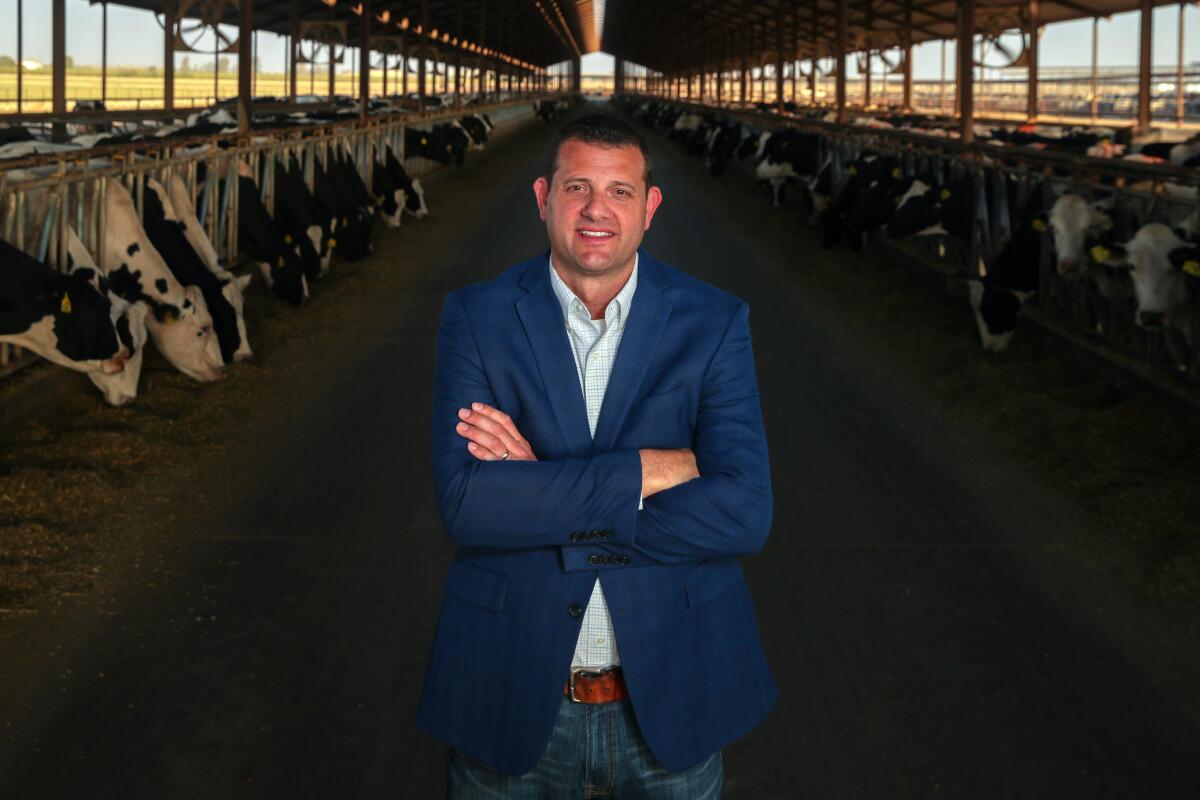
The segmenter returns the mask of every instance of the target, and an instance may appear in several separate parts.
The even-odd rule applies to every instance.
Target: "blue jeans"
[[[629,700],[593,705],[572,703],[564,698],[547,748],[531,772],[515,777],[503,775],[477,759],[451,748],[448,763],[448,799],[453,800],[587,800],[719,800],[723,781],[722,757],[719,751],[700,764],[682,772],[670,773],[663,769],[642,738]]]

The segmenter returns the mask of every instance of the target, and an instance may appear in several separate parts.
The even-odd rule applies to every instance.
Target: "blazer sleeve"
[[[578,531],[603,531],[604,541],[619,544],[633,541],[643,478],[638,450],[615,451],[587,458],[528,462],[480,461],[469,453],[466,440],[455,431],[458,410],[474,402],[498,405],[486,375],[465,308],[454,292],[446,297],[437,338],[432,433],[433,470],[440,511],[448,534],[459,546],[521,548],[575,544],[584,538],[571,536]]]
[[[561,552],[565,571],[591,570],[641,566],[651,563],[681,563],[713,557],[755,554],[765,545],[771,523],[773,507],[766,440],[755,373],[746,304],[740,302],[703,377],[693,449],[695,453],[700,477],[645,498],[643,511],[638,511],[635,542],[602,544],[585,549],[574,548]],[[588,563],[588,555],[600,552],[625,557],[597,565]]]

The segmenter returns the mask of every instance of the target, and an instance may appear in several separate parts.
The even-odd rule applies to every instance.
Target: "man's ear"
[[[544,176],[536,179],[533,184],[533,189],[538,207],[540,219],[546,221],[548,196],[550,188],[549,182]]]
[[[647,195],[646,212],[644,226],[644,230],[649,230],[652,219],[663,198],[660,188],[657,186],[651,186],[648,190]]]

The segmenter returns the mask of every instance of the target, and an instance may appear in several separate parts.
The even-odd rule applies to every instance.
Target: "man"
[[[643,136],[613,117],[587,116],[561,130],[547,172],[532,185],[550,240],[550,252],[447,297],[439,330],[433,422],[434,474],[443,521],[456,546],[417,718],[421,728],[450,743],[449,791],[452,798],[717,798],[722,784],[721,747],[752,729],[772,708],[778,694],[762,654],[752,604],[735,556],[758,553],[768,536],[772,507],[768,463],[745,304],[651,258],[638,247],[661,201]]]

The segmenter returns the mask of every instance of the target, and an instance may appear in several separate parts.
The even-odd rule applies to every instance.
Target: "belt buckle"
[[[568,685],[569,689],[568,698],[572,703],[583,703],[576,696],[576,680],[579,675],[583,675],[588,678],[600,677],[606,672],[611,671],[611,669],[598,671],[581,668],[571,670],[569,676]]]

